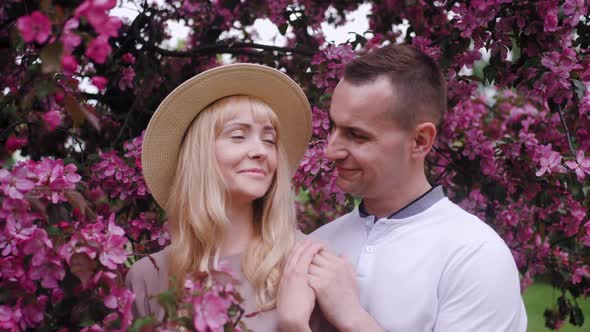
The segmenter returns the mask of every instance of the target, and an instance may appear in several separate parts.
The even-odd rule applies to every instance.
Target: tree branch
[[[576,154],[575,150],[573,146],[573,142],[571,137],[570,132],[567,125],[564,117],[563,112],[560,106],[556,104],[556,108],[559,114],[560,119],[563,126],[565,130],[566,135],[570,150],[574,156]]]
[[[235,42],[228,42],[230,43],[223,42],[215,44],[203,45],[190,49],[192,50],[185,51],[167,50],[147,42],[138,36],[137,40],[141,44],[149,49],[154,51],[160,55],[174,57],[192,57],[196,55],[216,53],[235,54],[252,54],[252,52],[248,52],[247,49],[258,49],[266,51],[275,51],[281,53],[288,53],[301,55],[309,57],[313,56],[314,52],[293,48],[259,44],[255,43]]]
[[[289,47],[283,47],[254,43],[250,43],[234,41],[224,41],[214,44],[201,45],[186,51],[168,50],[160,47],[142,38],[140,34],[140,25],[150,25],[150,19],[143,11],[134,21],[131,25],[130,30],[135,40],[145,47],[163,56],[178,57],[191,57],[202,54],[241,54],[254,55],[256,54],[248,51],[248,49],[254,49],[284,53],[296,54],[308,57],[312,57],[315,53],[313,51]]]

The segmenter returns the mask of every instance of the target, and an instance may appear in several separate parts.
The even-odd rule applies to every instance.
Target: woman
[[[245,313],[261,311],[256,316],[246,319],[247,326],[254,331],[269,331],[278,330],[276,313],[274,309],[278,285],[287,256],[295,242],[296,228],[293,197],[290,187],[290,179],[306,149],[311,133],[311,115],[309,103],[299,86],[284,74],[269,67],[251,64],[234,64],[211,69],[188,80],[168,95],[154,114],[145,133],[142,154],[142,166],[147,185],[155,199],[167,212],[172,245],[159,252],[140,260],[133,265],[126,278],[127,285],[136,293],[134,308],[139,317],[151,313],[161,320],[164,316],[164,311],[151,296],[170,288],[169,277],[174,276],[181,284],[188,272],[209,272],[217,257],[235,271],[242,282],[239,290],[244,299]]]

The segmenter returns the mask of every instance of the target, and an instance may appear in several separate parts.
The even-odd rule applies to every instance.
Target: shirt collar
[[[410,217],[418,214],[426,210],[439,201],[445,197],[442,187],[441,185],[432,188],[417,198],[400,209],[394,212],[387,217],[387,219],[401,219]],[[358,209],[361,218],[366,218],[370,216],[370,215],[366,210],[364,206],[364,202],[361,202]]]

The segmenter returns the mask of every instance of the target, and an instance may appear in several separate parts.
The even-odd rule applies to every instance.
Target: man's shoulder
[[[320,227],[310,234],[309,236],[313,238],[327,241],[331,242],[336,238],[342,238],[344,234],[351,233],[355,233],[363,229],[360,224],[358,219],[358,212],[354,210]]]
[[[464,209],[446,198],[442,203],[441,210],[436,211],[436,216],[442,223],[437,231],[461,242],[466,241],[470,242],[475,241],[487,242],[499,240],[503,242],[494,229],[477,216]]]

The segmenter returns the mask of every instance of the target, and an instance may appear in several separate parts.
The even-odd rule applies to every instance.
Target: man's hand
[[[315,254],[322,249],[322,245],[307,239],[297,244],[296,244],[289,256],[279,287],[277,297],[277,310],[281,331],[287,332],[292,331],[310,331],[309,324],[310,319],[315,303],[316,297],[314,292],[309,285],[307,278],[311,261]]]
[[[383,331],[373,319],[362,307],[359,300],[359,293],[354,269],[350,263],[346,258],[338,256],[326,249],[322,249],[319,253],[314,256],[309,267],[309,273],[308,277],[309,283],[315,292],[320,307],[326,319],[340,331]]]

